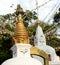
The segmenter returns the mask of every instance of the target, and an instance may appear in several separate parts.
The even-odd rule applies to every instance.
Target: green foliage
[[[56,47],[59,47],[60,45],[60,39],[59,39],[55,37],[51,40],[55,40]]]
[[[0,47],[3,41],[2,39],[3,35],[0,34]]]
[[[27,29],[29,37],[32,37],[30,36],[35,35],[36,31],[36,27],[34,26],[30,26],[32,27],[28,27]]]
[[[60,45],[60,39],[59,39],[55,37],[51,37],[54,35],[47,37],[46,36],[47,45],[54,47],[59,47]]]
[[[10,34],[4,34],[2,40],[3,38],[3,41],[2,46],[3,50],[9,50],[11,48],[12,44],[12,38]]]
[[[46,25],[43,30],[45,32],[50,29],[52,25]]]
[[[10,19],[11,14],[7,14],[3,16],[5,19]]]
[[[11,28],[9,24],[6,24],[5,28],[9,30],[10,31],[14,32],[14,28],[13,27]]]
[[[56,53],[59,57],[60,55],[60,50],[56,51]]]
[[[53,19],[54,19],[53,21],[53,25],[55,23],[59,23],[60,19],[60,9],[59,7],[59,12],[56,12]]]
[[[23,21],[25,27],[28,27],[28,22],[24,21],[26,22]]]
[[[25,20],[31,21],[32,19],[35,20],[39,17],[35,16],[38,14],[34,11],[33,12],[28,10],[27,9],[25,13],[27,14],[25,16],[27,17],[23,20],[27,21]]]
[[[57,23],[58,23],[60,19],[60,12],[59,12],[55,14],[54,17],[54,21],[52,22]]]
[[[1,42],[0,43],[1,43],[0,52],[0,65],[1,65],[2,62],[12,57],[11,52],[8,50],[11,48],[12,44],[12,36],[9,34],[0,34],[0,38]]]
[[[1,63],[2,63],[6,60],[12,57],[11,53],[7,51],[4,51],[0,52],[0,64],[1,65]]]

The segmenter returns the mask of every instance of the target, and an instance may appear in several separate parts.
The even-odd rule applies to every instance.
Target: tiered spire
[[[22,17],[20,15],[17,20],[16,29],[14,34],[14,38],[13,38],[16,44],[17,43],[23,43],[21,44],[25,43],[23,44],[29,44],[29,41],[26,29],[23,23]]]

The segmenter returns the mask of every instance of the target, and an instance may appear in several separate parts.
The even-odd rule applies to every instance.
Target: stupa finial
[[[37,23],[39,26],[40,22],[38,18],[36,21],[36,25]]]
[[[15,43],[23,43],[21,44],[25,43],[23,44],[29,44],[29,41],[27,32],[25,27],[23,23],[22,17],[23,16],[19,15],[17,21],[16,27],[15,31],[14,36],[13,38]]]

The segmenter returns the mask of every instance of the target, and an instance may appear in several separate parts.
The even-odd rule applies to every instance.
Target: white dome
[[[42,65],[42,63],[36,59],[32,58],[30,55],[30,51],[31,45],[29,44],[15,44],[12,48],[13,54],[13,58],[8,60],[1,64],[4,65],[25,65],[23,64],[28,65]]]
[[[10,59],[4,62],[2,65],[25,65],[23,64],[28,65],[42,65],[41,62],[40,62],[37,60],[33,58],[28,57],[30,58],[27,57],[23,58],[22,57],[18,58],[20,57],[17,57]]]

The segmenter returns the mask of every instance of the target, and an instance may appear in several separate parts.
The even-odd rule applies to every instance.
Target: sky
[[[2,15],[14,12],[17,6],[17,4],[20,4],[24,11],[27,10],[31,10],[36,8],[36,0],[0,0],[0,15]],[[39,20],[44,21],[48,21],[52,16],[53,14],[54,16],[54,12],[56,11],[56,8],[54,7],[55,5],[58,6],[57,4],[59,4],[60,2],[60,0],[53,0],[51,1],[38,9],[38,14]],[[39,6],[48,1],[50,0],[37,0],[38,2],[38,6]],[[48,14],[50,11],[52,12],[51,13],[49,16]],[[53,11],[50,10],[53,8],[55,9]],[[12,6],[12,7],[11,8],[11,6]],[[58,8],[59,7],[57,7],[57,8]],[[48,16],[47,17],[47,15],[48,15]]]

